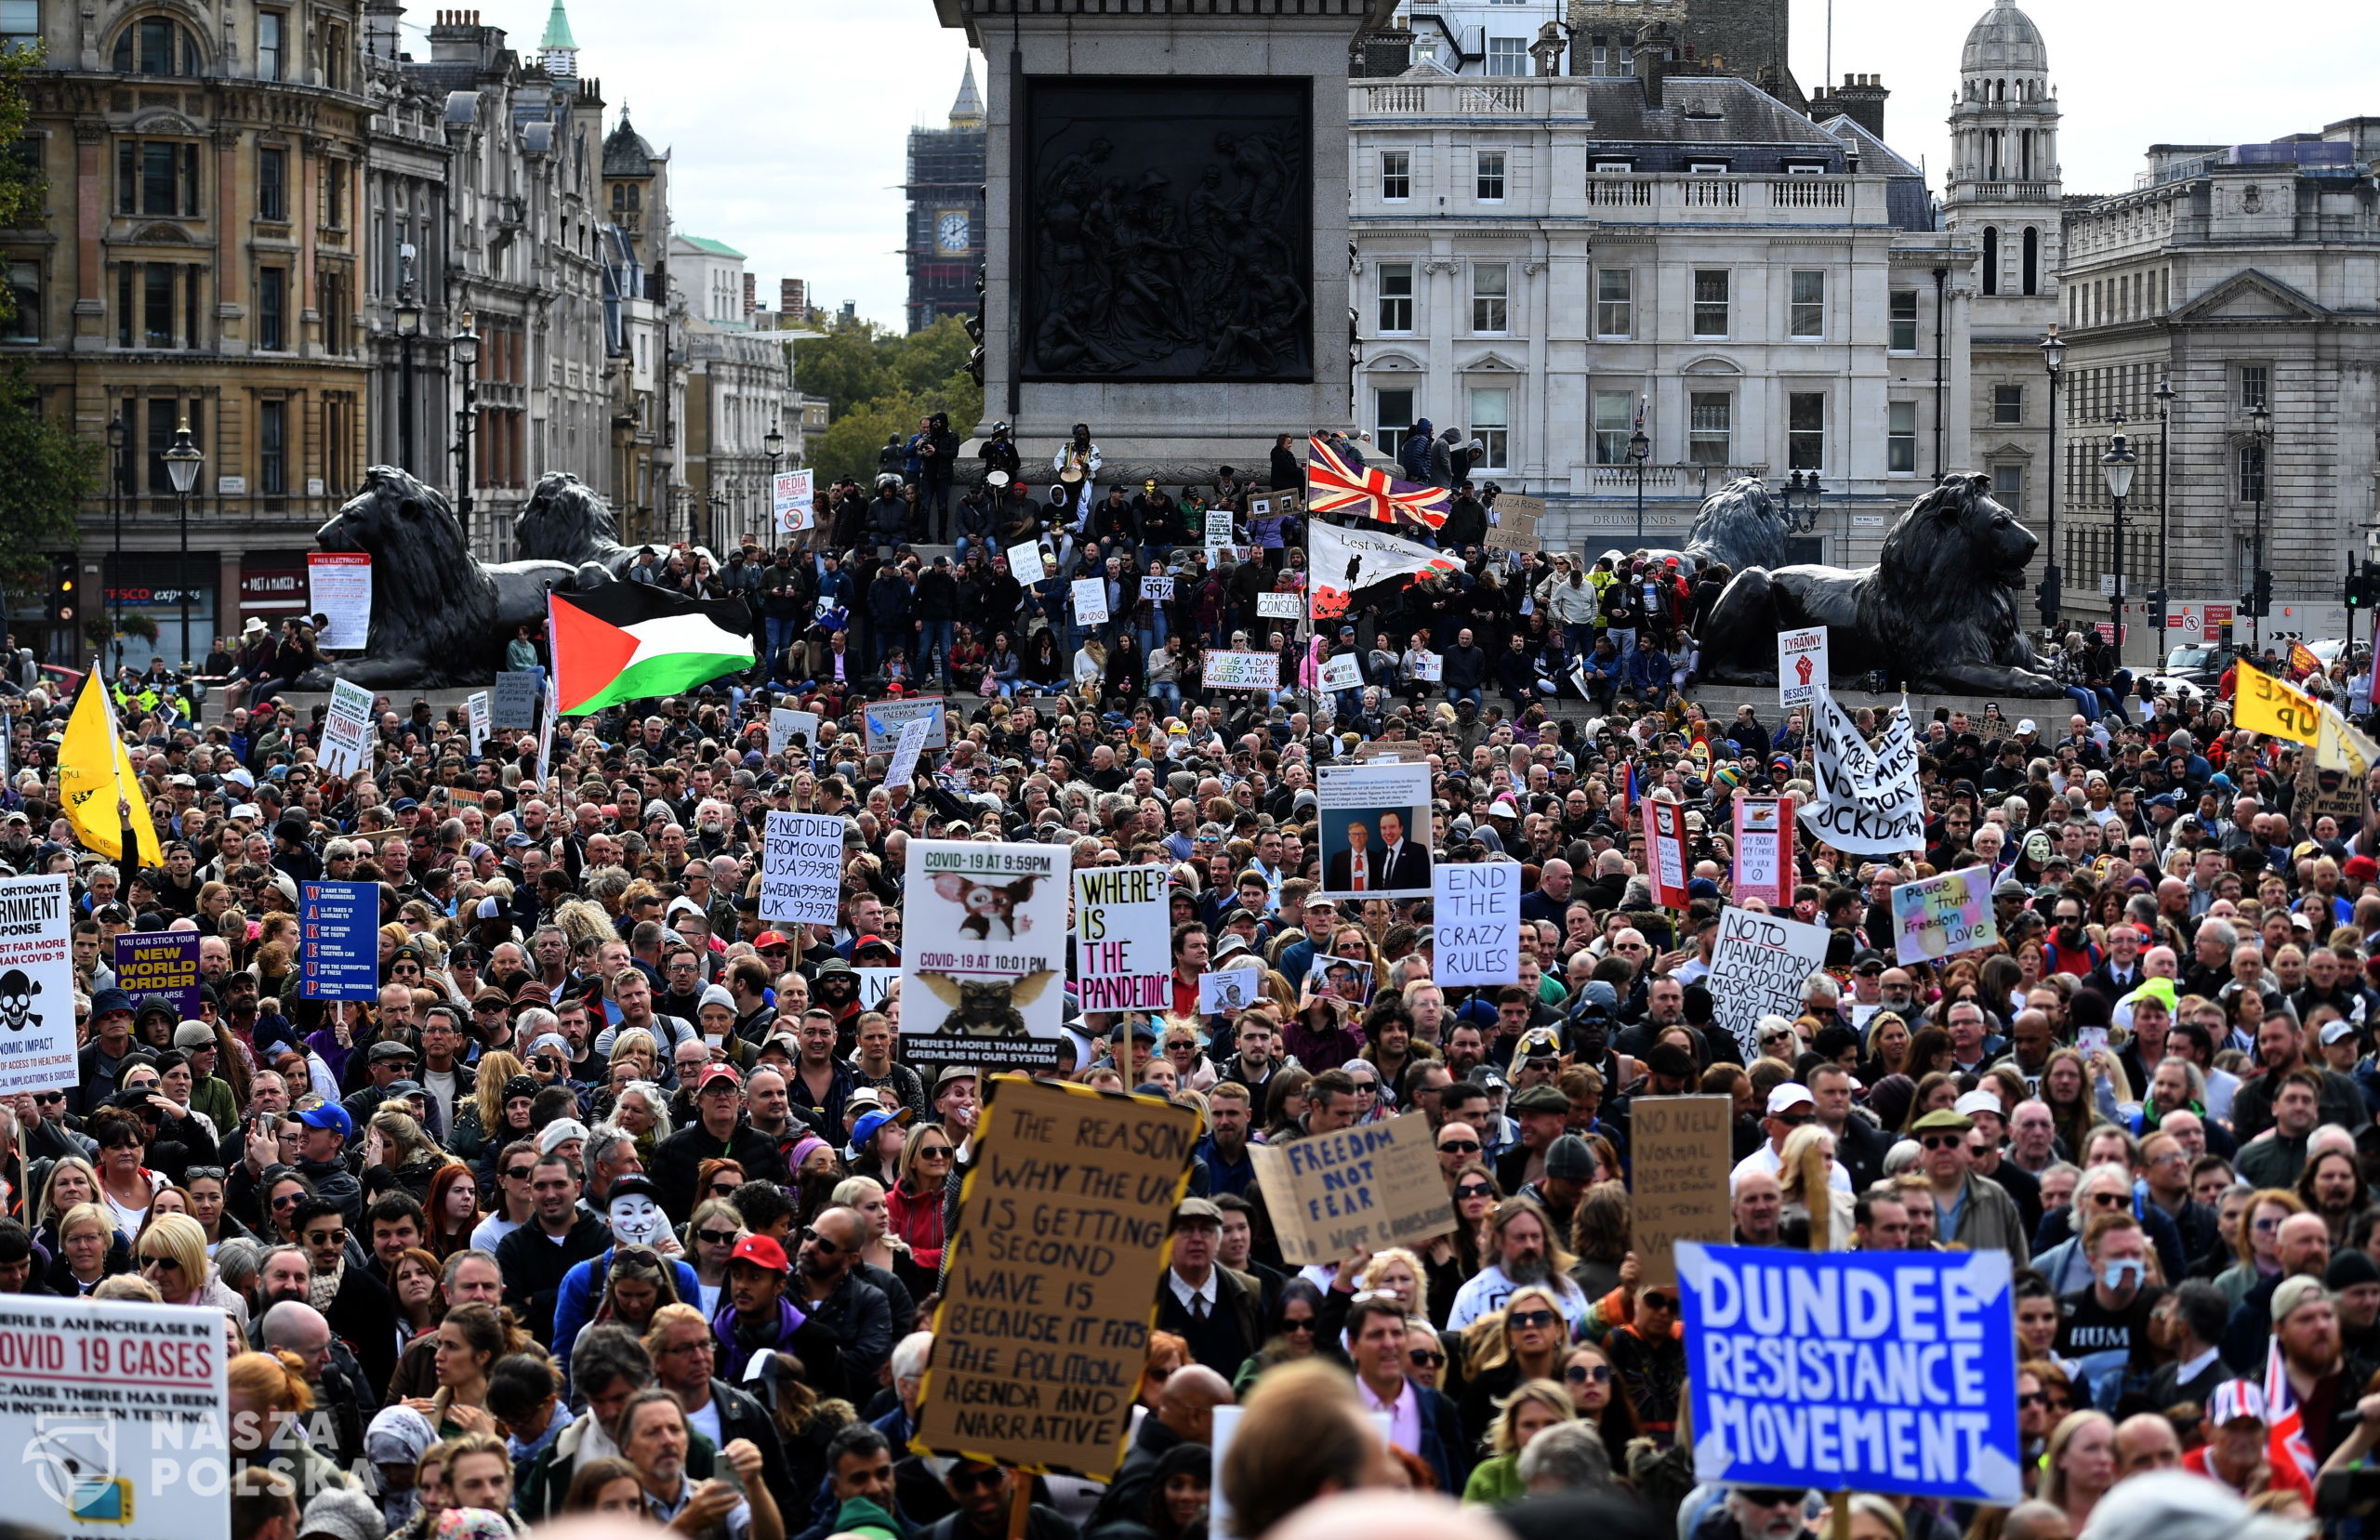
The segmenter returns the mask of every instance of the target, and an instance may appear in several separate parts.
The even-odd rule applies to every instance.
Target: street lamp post
[[[396,307],[396,326],[401,347],[400,466],[410,473],[416,469],[416,410],[414,367],[414,347],[421,330],[424,312],[409,286]]]
[[[1790,533],[1800,533],[1815,532],[1818,526],[1822,496],[1818,472],[1813,471],[1806,474],[1794,470],[1782,493],[1787,515],[1786,524]]]
[[[2260,400],[2250,412],[2250,436],[2256,449],[2255,462],[2254,560],[2249,596],[2252,625],[2252,649],[2261,652],[2261,618],[2270,600],[2270,574],[2267,567],[2266,536],[2266,502],[2270,471],[2271,415],[2266,404]]]
[[[2059,337],[2054,322],[2039,344],[2043,356],[2048,383],[2047,505],[2045,535],[2049,550],[2043,583],[2038,592],[2041,616],[2045,626],[2054,629],[2057,623],[2061,593],[2061,576],[2056,542],[2057,494],[2057,402],[2064,354],[2068,345]]]
[[[462,382],[462,405],[456,415],[457,441],[455,454],[457,462],[456,487],[456,514],[468,540],[470,534],[470,520],[473,508],[473,484],[472,439],[475,423],[476,385],[475,367],[480,355],[481,339],[475,331],[473,313],[465,310],[460,317],[461,328],[449,341],[451,356],[460,371]]]
[[[1628,458],[1635,472],[1635,548],[1642,550],[1645,539],[1644,516],[1644,492],[1646,466],[1651,443],[1644,429],[1644,417],[1641,404],[1628,447]]]
[[[128,440],[128,428],[119,410],[118,415],[111,419],[105,431],[109,452],[110,501],[113,522],[113,571],[108,574],[107,590],[112,636],[121,637],[121,605],[118,596],[124,582],[122,571],[125,491],[124,454]],[[119,662],[122,641],[117,641]]]
[[[777,532],[775,528],[775,482],[787,441],[779,426],[774,422],[764,439],[764,449],[769,464],[769,480],[767,491],[762,499],[762,508],[768,521],[767,527],[773,536]]]
[[[181,665],[185,671],[190,668],[190,585],[187,569],[189,505],[204,456],[194,444],[186,415],[180,421],[171,446],[163,455],[178,503],[180,558],[177,585],[180,606]]]
[[[2128,445],[2123,430],[2125,418],[2120,411],[2112,415],[2109,446],[2102,457],[2102,470],[2112,505],[2115,582],[2110,609],[2114,645],[2120,665],[2123,638],[2124,566],[2124,504],[2130,491],[2136,467],[2136,457]]]
[[[2157,660],[2161,667],[2165,655],[2165,636],[2170,593],[2169,580],[2170,517],[2169,486],[2171,409],[2175,397],[2168,375],[2162,375],[2159,387],[2153,394],[2158,405],[2160,428],[2158,489],[2160,526],[2158,586],[2154,599],[2157,620]]]

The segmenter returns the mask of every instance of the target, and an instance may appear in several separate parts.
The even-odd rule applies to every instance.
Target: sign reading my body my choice
[[[1682,1243],[1676,1245],[1698,1480],[1752,1486],[1861,1491],[2006,1504],[2022,1499],[2010,1259],[2005,1253],[1800,1253]]]
[[[377,946],[381,911],[378,884],[349,882],[313,882],[301,885],[300,945],[301,996],[310,999],[374,1001],[378,997]]]

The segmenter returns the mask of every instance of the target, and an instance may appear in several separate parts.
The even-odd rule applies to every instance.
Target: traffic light
[[[2351,611],[2366,608],[2369,599],[2369,590],[2360,571],[2355,571],[2347,575],[2344,587],[2344,604]]]
[[[72,624],[75,618],[77,582],[75,561],[72,557],[57,557],[51,560],[48,608],[50,620],[57,624]]]
[[[2061,575],[2056,566],[2045,569],[2045,575],[2036,588],[2040,614],[2044,625],[2054,626],[2057,624],[2061,604]]]
[[[2168,627],[2168,595],[2162,588],[2152,592],[2148,596],[2149,625],[2152,629],[2162,631]]]
[[[2268,570],[2258,569],[2254,573],[2252,589],[2247,598],[2247,608],[2250,614],[2256,619],[2268,618],[2271,599],[2271,573]]]

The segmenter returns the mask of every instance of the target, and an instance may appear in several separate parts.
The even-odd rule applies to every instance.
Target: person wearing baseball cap
[[[1737,1165],[1730,1179],[1756,1171],[1782,1180],[1782,1146],[1794,1130],[1817,1120],[1816,1099],[1805,1086],[1790,1082],[1776,1086],[1768,1095],[1763,1125],[1767,1140]],[[1830,1161],[1829,1186],[1848,1195],[1852,1191],[1850,1175],[1840,1161]]]
[[[839,1344],[831,1331],[811,1325],[808,1315],[787,1296],[791,1265],[781,1244],[771,1236],[754,1234],[739,1240],[731,1253],[721,1307],[712,1319],[712,1332],[718,1346],[717,1377],[739,1385],[753,1356],[780,1350],[796,1354],[812,1369],[811,1388],[822,1394],[830,1393],[821,1380],[840,1384]]]
[[[674,1224],[684,1225],[694,1207],[696,1178],[701,1161],[720,1157],[738,1162],[749,1180],[787,1181],[787,1170],[776,1140],[751,1125],[745,1107],[741,1077],[731,1064],[714,1060],[702,1068],[692,1082],[696,1116],[655,1148],[647,1169]]]
[[[2245,1496],[2253,1490],[2296,1491],[2311,1507],[2315,1497],[2310,1483],[2294,1460],[2271,1458],[2268,1401],[2260,1385],[2249,1379],[2229,1379],[2217,1384],[2208,1398],[2203,1411],[2207,1441],[2184,1454],[2183,1468]]]
[[[135,1002],[126,991],[113,987],[98,990],[92,996],[87,1039],[78,1053],[78,1084],[70,1096],[70,1111],[79,1114],[99,1108],[115,1094],[124,1066],[132,1059],[153,1060],[154,1054],[133,1039]],[[72,1002],[61,1002],[54,1007],[37,998],[36,1007],[70,1009]]]
[[[343,1162],[345,1147],[354,1135],[354,1123],[343,1107],[324,1102],[297,1114],[302,1132],[299,1139],[298,1169],[313,1184],[315,1195],[338,1204],[350,1229],[359,1228],[364,1206],[361,1180]]]

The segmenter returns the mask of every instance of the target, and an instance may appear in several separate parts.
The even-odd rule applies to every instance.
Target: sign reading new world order
[[[2010,1260],[2004,1253],[1804,1253],[1680,1243],[1676,1248],[1690,1383],[1697,1479],[1755,1486],[1853,1490],[2007,1504],[2022,1500]]]

